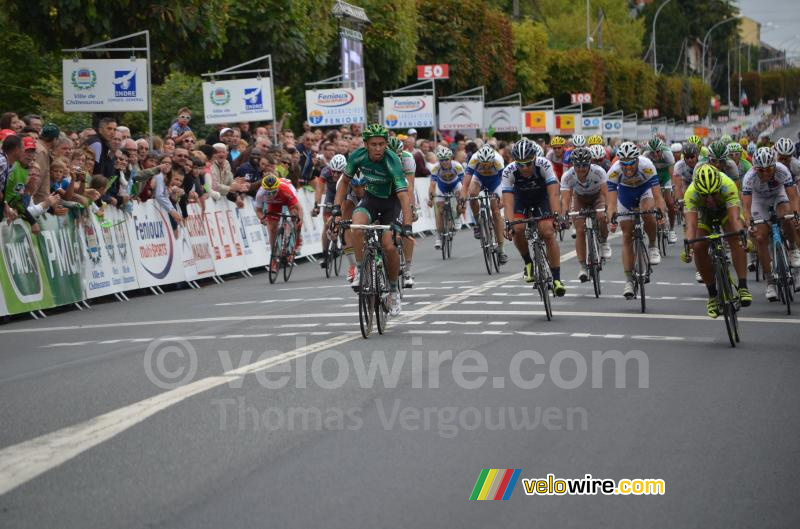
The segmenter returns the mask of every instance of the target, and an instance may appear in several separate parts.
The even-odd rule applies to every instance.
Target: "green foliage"
[[[60,73],[60,63],[49,55],[42,57],[36,51],[36,46],[33,40],[27,35],[11,31],[0,30],[0,70],[3,74],[0,83],[0,109],[13,109],[21,116],[38,109],[37,96],[46,96],[49,92],[35,92],[30,89],[44,78],[52,74]]]
[[[364,37],[365,61],[367,93],[378,99],[384,91],[399,87],[415,70],[418,37],[417,24],[417,6],[414,2],[406,0],[368,0],[361,3],[372,23],[363,33]]]
[[[544,96],[548,93],[547,80],[550,57],[549,50],[547,46],[547,32],[543,25],[527,20],[512,23],[514,71],[518,89],[521,93],[524,100],[531,101]]]
[[[30,93],[35,103],[36,112],[41,114],[45,122],[55,122],[64,130],[79,131],[92,126],[91,114],[83,112],[63,112],[63,94],[62,79],[60,75],[50,74],[39,79],[31,86]],[[18,108],[16,105],[4,108]]]

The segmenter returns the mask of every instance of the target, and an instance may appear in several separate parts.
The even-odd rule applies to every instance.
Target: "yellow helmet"
[[[264,176],[261,181],[262,188],[268,191],[274,191],[278,189],[280,185],[280,181],[276,175],[270,173]]]
[[[602,136],[598,135],[591,135],[587,140],[587,142],[589,146],[598,145],[603,145],[603,140]]]
[[[552,147],[565,146],[566,142],[565,138],[558,136],[556,136],[552,138],[550,143]]]
[[[687,141],[690,143],[693,143],[699,147],[702,145],[702,140],[699,136],[695,135],[693,135],[689,137]]]
[[[709,164],[707,164],[700,167],[694,178],[694,185],[696,190],[703,195],[711,195],[718,192],[720,189],[722,184],[719,172],[715,167]]]

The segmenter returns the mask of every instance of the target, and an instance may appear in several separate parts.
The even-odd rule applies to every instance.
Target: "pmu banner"
[[[497,132],[518,132],[521,120],[521,111],[519,106],[494,106],[494,107],[484,107],[484,123],[487,129],[493,129]]]
[[[484,129],[484,109],[482,101],[449,101],[447,102],[439,102],[439,120],[438,127],[442,130],[469,130]]]
[[[184,270],[187,281],[193,281],[215,275],[214,260],[212,256],[212,250],[203,212],[199,204],[190,202],[187,206],[187,214],[181,232],[181,240]]]
[[[394,129],[400,129],[422,127],[432,127],[435,109],[433,96],[395,96],[391,97],[384,97],[384,121],[387,128]]]
[[[306,90],[306,101],[307,119],[311,125],[321,127],[366,122],[366,109],[364,88],[342,88],[340,89]]]
[[[65,112],[134,111],[148,111],[147,59],[105,59],[81,60],[65,59],[62,63],[63,106]]]
[[[127,223],[139,285],[142,288],[175,283],[185,280],[185,275],[183,270],[182,245],[177,243],[168,215],[153,199],[143,203],[133,202],[133,210],[132,221]]]
[[[603,126],[603,118],[600,116],[583,116],[581,120],[581,125],[582,133],[587,134],[600,134],[602,130]]]
[[[571,135],[580,133],[580,124],[581,114],[555,114],[555,130],[558,135]]]
[[[244,122],[251,121],[268,121],[274,119],[274,103],[272,99],[272,86],[270,77],[206,82],[202,84],[204,111],[204,119],[206,124]]]
[[[34,243],[29,224],[19,218],[10,225],[5,222],[0,223],[0,243],[2,247],[2,259],[0,259],[0,282],[7,312],[13,314],[48,308],[54,306],[49,283],[46,281],[37,246]]]
[[[44,215],[37,220],[41,230],[36,237],[43,266],[42,270],[45,280],[49,283],[54,306],[70,304],[84,299],[84,294],[82,272],[83,268],[81,247],[75,222],[71,215],[58,216],[52,215]]]
[[[221,200],[207,200],[204,215],[207,232],[209,236],[216,273],[220,275],[235,273],[246,269],[243,243],[235,211],[236,205],[223,197]]]
[[[602,124],[602,135],[608,137],[619,137],[623,135],[623,119],[610,119],[604,118]]]
[[[521,134],[542,134],[553,133],[555,130],[555,115],[553,111],[549,110],[524,110],[521,116]]]

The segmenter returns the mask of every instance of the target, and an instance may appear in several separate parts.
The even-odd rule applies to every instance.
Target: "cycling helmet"
[[[347,160],[345,156],[341,154],[335,154],[328,164],[329,170],[337,172],[343,172],[347,165]]]
[[[768,147],[760,147],[756,152],[753,158],[752,162],[754,167],[759,168],[765,168],[772,167],[776,165],[776,161],[775,152],[772,148]]]
[[[588,148],[584,147],[580,147],[573,150],[570,157],[570,162],[572,166],[580,165],[587,166],[591,163],[592,159],[591,153]]]
[[[727,159],[728,155],[728,148],[727,144],[720,141],[715,141],[708,146],[708,154],[709,160],[714,161],[719,161]]]
[[[515,161],[524,162],[532,161],[536,156],[536,152],[535,143],[526,138],[523,138],[516,143],[515,143],[512,149],[512,156]],[[561,139],[563,143],[563,138],[561,138]]]
[[[388,140],[389,132],[385,127],[378,123],[374,123],[367,126],[362,132],[362,136],[365,141],[371,138],[376,137],[382,137]]]
[[[263,177],[261,181],[262,188],[268,191],[275,191],[279,188],[280,184],[280,179],[275,175],[270,173]]]
[[[598,135],[591,135],[587,140],[587,144],[590,146],[599,145],[603,145],[603,140],[602,136]]]
[[[403,152],[404,148],[403,142],[395,136],[393,136],[388,139],[388,148],[392,151],[399,155]]]
[[[589,149],[592,159],[595,160],[604,159],[606,155],[605,149],[601,144],[596,144],[589,147]]]
[[[447,160],[451,160],[453,156],[452,150],[446,147],[438,146],[435,152],[437,159],[441,161]]]
[[[536,157],[544,157],[545,155],[544,151],[540,145],[536,142],[532,142],[534,147]]]
[[[647,146],[650,151],[655,152],[661,151],[665,145],[663,141],[658,137],[654,137],[648,141]]]
[[[721,187],[721,180],[718,169],[709,164],[701,166],[694,178],[694,185],[696,190],[703,195],[711,195],[719,191]]]
[[[724,142],[722,143],[728,144],[732,142],[733,141],[731,136],[729,134],[726,134],[722,135],[719,141]]]
[[[559,136],[556,136],[552,138],[550,143],[551,147],[561,147],[565,146],[566,142],[564,138]]]
[[[778,155],[785,156],[793,156],[795,152],[795,146],[793,141],[787,137],[783,137],[778,139],[774,146],[774,149]]]
[[[368,180],[359,170],[354,177],[350,181],[351,186],[358,187],[363,186],[367,184]]]
[[[683,147],[683,151],[682,151],[684,158],[689,157],[694,157],[698,156],[699,152],[697,144],[692,143],[688,143]]]
[[[732,142],[727,145],[728,151],[729,154],[734,153],[742,153],[743,150],[741,144],[740,144],[736,142]]]
[[[744,137],[739,140],[739,143],[743,149],[746,149],[749,143],[749,141],[747,137]]]
[[[587,145],[587,141],[585,137],[579,134],[572,137],[572,142],[573,146],[577,148],[584,147]]]
[[[751,142],[747,144],[747,151],[750,156],[754,155],[756,151],[756,147],[755,143]]]
[[[682,152],[684,146],[680,143],[674,143],[670,145],[670,149],[672,153],[678,153]]]
[[[695,135],[691,135],[687,140],[688,142],[697,145],[699,148],[702,144],[702,140],[699,136]]]
[[[622,160],[627,160],[636,159],[641,155],[639,148],[632,142],[625,142],[620,145],[617,153],[619,158]]]
[[[474,155],[479,163],[493,163],[495,159],[496,152],[492,146],[488,144],[484,144]]]

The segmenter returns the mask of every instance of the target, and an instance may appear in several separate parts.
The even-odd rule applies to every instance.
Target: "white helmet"
[[[670,146],[670,150],[674,153],[678,153],[682,152],[684,146],[680,143],[674,143]]]
[[[536,157],[544,157],[545,155],[543,148],[538,143],[534,141],[533,144],[535,152]]]
[[[342,172],[344,171],[347,165],[347,160],[345,156],[341,154],[337,154],[329,161],[328,166],[331,171]]]
[[[765,168],[772,167],[776,165],[775,151],[769,147],[762,147],[758,149],[753,157],[753,166],[757,168]]]
[[[625,142],[620,145],[617,153],[619,158],[622,160],[628,159],[626,160],[634,159],[638,158],[641,154],[638,146],[632,142]]]
[[[573,146],[577,148],[586,146],[586,138],[582,135],[579,134],[572,137],[572,142]]]
[[[443,160],[448,160],[452,159],[453,155],[452,150],[444,146],[440,146],[436,148],[435,154],[438,160],[442,161]]]
[[[601,145],[597,144],[589,147],[589,150],[591,154],[592,159],[595,160],[604,159],[606,155],[606,149]]]
[[[496,152],[492,146],[488,144],[484,144],[475,154],[477,161],[481,163],[491,163],[495,161]]]
[[[778,139],[774,146],[774,149],[778,155],[785,156],[793,156],[795,153],[795,147],[794,142],[790,139],[786,137],[781,137],[783,138]]]

